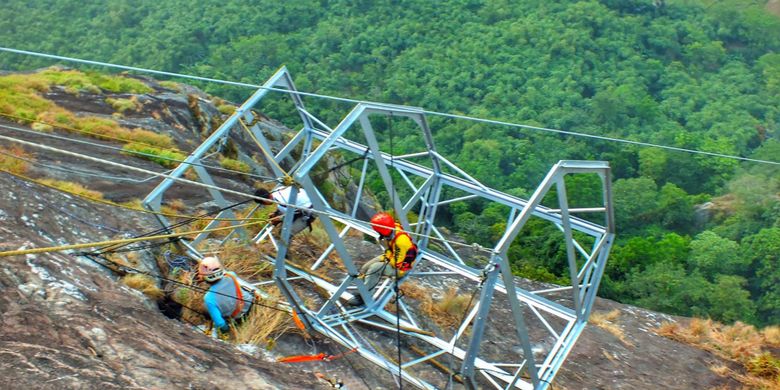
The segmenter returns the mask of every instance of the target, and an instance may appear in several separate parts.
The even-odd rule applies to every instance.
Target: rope
[[[85,159],[91,161],[113,166],[124,168],[130,170],[149,174],[183,183],[216,190],[227,193],[248,197],[255,199],[262,199],[253,195],[241,192],[203,183],[152,171],[145,169],[108,160],[68,151],[40,144],[30,142],[10,137],[0,135],[0,140],[5,140],[18,143],[29,146],[59,153]]]
[[[357,161],[366,159],[370,151],[370,149],[366,149],[363,155],[354,158],[342,163],[335,166],[315,176],[319,178],[320,178],[334,171],[343,167],[351,164]]]
[[[16,173],[0,168],[0,172],[4,172],[10,175],[26,181],[34,183],[60,192],[68,194],[93,202],[137,212],[158,215],[173,218],[196,218],[202,220],[211,220],[235,222],[235,221],[262,220],[258,218],[213,218],[195,217],[191,215],[186,215],[160,212],[138,208],[116,203],[107,200],[92,197],[82,194],[65,190],[21,174]],[[452,245],[471,248],[473,249],[473,245],[444,239],[434,236],[411,232],[406,233],[420,238],[425,237],[431,240],[439,242],[445,242]],[[307,209],[309,212],[330,217],[334,216],[346,220],[363,223],[367,223],[373,226],[370,222],[363,221],[356,218],[347,217],[330,212],[325,212],[311,209]],[[228,192],[236,193],[256,199],[256,196],[238,192],[214,186],[209,186]],[[285,204],[269,199],[262,199],[269,202],[294,208],[301,208],[295,205]],[[492,253],[492,250],[480,247],[476,249],[487,253]],[[159,174],[155,174],[155,176],[161,175],[167,177],[170,175]]]
[[[192,269],[190,265],[193,260],[186,256],[172,254],[170,250],[167,251],[165,251],[163,255],[167,263],[171,269],[179,268],[185,271],[189,271]]]
[[[172,279],[162,276],[149,273],[124,264],[120,264],[101,255],[95,255],[87,253],[76,254],[85,257],[98,264],[105,266],[105,265],[94,259],[96,257],[111,264],[120,269],[130,270],[130,272],[144,275],[172,283],[184,288],[205,293],[210,291],[209,289],[205,289],[197,286],[191,285]],[[227,294],[216,291],[211,291],[213,294],[230,298],[242,301],[246,303],[252,302],[254,304],[271,309],[288,313],[290,311],[275,306],[271,306],[263,304],[257,301],[249,301]],[[277,301],[274,303],[282,303],[281,301]]]
[[[202,233],[219,231],[260,224],[261,222],[252,222],[248,223],[224,227],[184,232],[145,237],[111,240],[96,242],[64,245],[51,247],[24,249],[0,252],[0,257],[52,252],[101,246],[137,242],[150,240],[170,238]]]
[[[238,121],[244,129],[254,141],[265,156],[267,160],[271,162],[278,170],[284,174],[284,183],[287,185],[291,184],[292,179],[289,175],[279,164],[275,159],[275,157],[270,152],[266,150],[253,133],[247,126],[244,122],[242,118],[239,118]]]
[[[55,165],[46,164],[33,160],[11,154],[0,150],[0,154],[32,164],[46,168],[87,177],[97,177],[117,181],[125,181],[139,183],[147,181],[155,177],[153,176],[144,179],[135,179],[123,177],[107,175],[103,173],[99,174],[83,171],[77,169],[60,167]]]
[[[312,361],[323,361],[328,362],[344,357],[349,354],[356,352],[358,349],[357,347],[342,353],[335,355],[326,355],[325,353],[321,353],[314,355],[297,355],[286,357],[281,357],[277,359],[277,362],[288,363],[309,362]]]
[[[159,212],[138,208],[117,203],[103,199],[92,197],[79,193],[66,190],[58,187],[24,175],[12,172],[0,167],[0,171],[17,178],[67,194],[75,196],[86,200],[92,202],[137,212],[157,215],[174,218],[195,218],[201,220],[212,220],[233,222],[237,221],[254,220],[262,220],[259,218],[246,218],[242,219],[236,218],[202,218],[197,216]]]
[[[276,178],[238,171],[225,168],[198,163],[175,159],[168,157],[120,148],[108,145],[100,144],[83,140],[79,140],[41,132],[19,128],[14,126],[0,125],[0,127],[9,130],[27,133],[52,138],[103,148],[118,151],[122,153],[132,154],[160,159],[173,162],[195,166],[247,176],[263,180],[265,182],[276,181]],[[56,124],[50,124],[51,126],[59,128],[66,128]],[[143,181],[151,179],[148,178]]]
[[[402,390],[403,386],[402,365],[402,359],[400,325],[400,316],[401,306],[399,291],[399,276],[397,252],[393,252],[394,258],[394,292],[396,296],[396,331],[397,363],[399,375],[399,390]],[[388,129],[390,145],[390,162],[391,174],[394,168],[394,145],[393,118],[393,114],[391,110],[388,117]],[[390,177],[391,193],[393,208],[395,208],[396,198],[396,191],[392,177]],[[397,215],[398,211],[394,209],[394,213]]]
[[[174,229],[191,223],[197,220],[202,220],[202,217],[207,217],[213,214],[218,214],[224,211],[249,202],[251,200],[241,201],[214,211],[207,212],[196,216],[191,217],[183,221],[178,222],[172,225],[165,226],[161,228],[140,235],[134,236],[137,238],[158,234],[164,232],[170,232]],[[111,246],[107,246],[98,250],[102,253],[118,252],[118,249],[125,245],[121,245],[109,250]]]
[[[301,91],[293,91],[286,89],[217,79],[149,69],[81,59],[10,48],[0,47],[0,51],[12,53],[86,64],[141,72],[222,84],[257,89],[261,89],[285,93],[357,104],[364,103],[388,106],[389,104],[340,97]],[[755,159],[737,156],[676,147],[664,145],[589,134],[528,125],[498,120],[487,119],[469,116],[419,109],[419,113],[482,123],[491,124],[536,131],[547,132],[612,142],[629,144],[646,147],[651,147],[675,151],[764,164],[780,165],[780,162],[774,161]]]
[[[24,180],[32,182],[61,192],[70,194],[90,201],[133,211],[175,218],[194,218],[190,215],[175,214],[142,209],[116,203],[102,199],[90,197],[85,195],[65,190],[55,186],[50,185],[29,177],[0,168],[1,171]],[[118,165],[132,169],[151,173],[155,176],[160,176],[187,183],[191,183],[203,187],[218,189],[217,190],[253,198],[254,199],[261,199],[256,196],[219,187],[174,177],[166,174],[158,173],[118,163],[105,161],[113,165]],[[435,236],[411,232],[407,232],[408,234],[422,238],[425,237],[431,240],[439,242],[445,242],[452,245],[473,248],[472,245],[455,241],[442,239]],[[346,220],[373,225],[369,222],[346,216],[338,215],[334,213],[321,211],[310,209],[305,209],[309,212],[330,217],[334,216]],[[198,218],[204,220],[235,221],[258,220],[257,218]],[[9,137],[0,136],[0,137],[19,142],[36,147],[50,148],[46,146],[34,144]],[[296,208],[300,208],[299,206],[288,204],[269,199],[262,198],[266,201],[287,207]],[[493,253],[488,249],[479,247],[478,250],[488,253]],[[84,156],[86,158],[99,161],[102,159],[96,159],[89,156]],[[70,154],[72,152],[62,151]],[[82,156],[78,154],[72,153],[78,156]],[[52,148],[58,151],[60,149]]]

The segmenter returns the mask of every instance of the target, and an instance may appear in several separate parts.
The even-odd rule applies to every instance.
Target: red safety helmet
[[[385,212],[379,212],[372,217],[370,223],[371,221],[372,228],[382,236],[390,236],[390,235],[395,227],[395,221],[393,217],[389,214]]]

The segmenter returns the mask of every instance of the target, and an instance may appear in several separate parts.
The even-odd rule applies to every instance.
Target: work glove
[[[230,328],[227,324],[217,329],[217,335],[220,340],[228,340],[230,335]]]

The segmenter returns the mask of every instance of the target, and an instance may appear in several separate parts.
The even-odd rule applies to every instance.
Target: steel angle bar
[[[503,386],[502,386],[493,379],[486,371],[482,370],[478,371],[497,389],[503,389]]]
[[[527,305],[530,309],[540,321],[543,325],[556,339],[556,340],[561,337],[560,336],[552,327],[533,305]]]
[[[414,360],[402,364],[402,368],[407,368],[412,366],[435,358],[444,354],[448,351],[440,350],[433,353],[426,355]]]
[[[284,147],[275,155],[275,161],[282,161],[291,154],[291,153],[297,146],[306,136],[309,131],[303,128],[297,132],[290,141],[286,143]]]
[[[576,255],[574,247],[572,243],[574,241],[571,226],[569,222],[568,203],[566,188],[563,175],[557,176],[556,184],[559,203],[562,213],[562,220],[561,224],[564,230],[564,241],[566,246],[566,250],[569,269],[569,275],[572,287],[572,296],[575,312],[579,314],[581,305],[581,298],[579,289],[578,268],[576,261]]]
[[[417,192],[418,190],[416,186],[411,181],[403,170],[399,169],[396,169],[396,170],[404,181],[409,187],[413,192]]]
[[[565,286],[554,288],[545,289],[539,290],[535,290],[529,292],[535,294],[549,293],[563,291],[569,290],[573,287],[569,285],[570,286]]]
[[[448,166],[456,172],[466,178],[472,183],[484,190],[489,190],[486,186],[476,179],[471,176],[451,162],[443,156],[433,150],[431,153],[436,157],[437,161],[444,162],[444,164]]]
[[[589,213],[606,212],[606,208],[604,207],[594,207],[590,208],[574,208],[568,209],[569,213]],[[550,209],[549,211],[553,213],[560,213],[562,209]]]
[[[454,258],[460,264],[465,266],[465,263],[458,253],[454,249],[444,237],[437,227],[435,225],[431,225],[431,229],[434,233],[441,241],[440,241]],[[426,251],[430,251],[427,249],[426,247]]]
[[[488,188],[483,189],[472,183],[448,174],[441,172],[436,175],[440,178],[441,185],[452,187],[513,208],[523,209],[528,201]],[[395,166],[415,175],[427,178],[435,174],[433,170],[405,160],[395,161]],[[590,235],[601,235],[606,231],[603,227],[589,221],[578,218],[572,218],[573,225],[577,230]],[[344,138],[332,139],[331,147],[359,153],[365,150],[365,146]],[[548,208],[538,205],[532,214],[551,222],[558,222],[559,218],[550,213]],[[312,134],[318,139],[323,140],[330,138],[331,134],[316,130],[312,130]],[[382,158],[389,162],[390,155],[382,152]]]
[[[614,237],[613,233],[606,236],[608,241],[607,243],[599,256],[599,261],[596,262],[596,268],[590,281],[592,288],[590,288],[585,299],[585,311],[581,314],[586,318],[588,318],[596,297],[597,290],[604,273],[607,259],[609,255],[609,248],[611,247]]]
[[[430,187],[434,183],[434,178],[435,177],[431,176],[421,185],[419,189],[415,189],[415,193],[414,193],[403,207],[404,211],[408,213],[417,201],[420,200],[423,195]],[[410,186],[413,185],[409,182]]]
[[[446,200],[435,203],[435,205],[439,206],[448,204],[460,201],[462,201],[470,199],[477,198],[478,196],[474,194],[463,196],[460,197]]]
[[[467,352],[463,359],[461,370],[466,379],[467,386],[472,389],[477,389],[477,384],[474,375],[475,364],[474,362],[479,353],[485,326],[493,297],[495,285],[500,269],[497,265],[492,263],[487,267],[493,267],[488,271],[486,267],[485,279],[481,281],[481,288],[479,304],[476,308],[476,315],[472,329],[472,335]]]
[[[457,341],[464,335],[466,330],[471,323],[475,317],[479,312],[481,306],[481,302],[477,301],[472,309],[471,309],[450,340],[448,350],[455,346]]]
[[[584,273],[586,269],[590,269],[595,262],[599,255],[606,245],[607,241],[607,236],[605,236],[598,240],[594,249],[592,253],[588,254],[586,262],[583,265],[579,273],[577,278],[578,282],[582,282]]]
[[[363,115],[367,108],[366,105],[361,103],[354,107],[332,132],[328,133],[312,129],[311,133],[314,137],[319,139],[322,143],[308,157],[299,168],[295,175],[296,182],[301,180],[310,173],[316,163],[325,156],[326,153],[332,149],[336,143],[340,141],[348,129]],[[366,147],[361,145],[363,147],[348,149],[355,153],[359,151],[365,151]]]
[[[420,152],[407,154],[396,156],[395,158],[399,160],[404,159],[420,157],[425,156],[429,156],[430,158],[430,152],[426,151],[424,152]]]
[[[560,347],[555,354],[549,354],[550,360],[549,364],[543,372],[545,374],[540,377],[540,384],[537,386],[539,390],[544,390],[548,389],[555,376],[558,372],[561,366],[571,351],[574,345],[574,342],[584,330],[585,322],[577,322],[572,324],[571,329],[561,341],[560,343]]]
[[[397,364],[389,361],[382,356],[371,352],[359,344],[352,344],[350,340],[327,324],[320,320],[316,320],[313,324],[313,328],[320,333],[330,338],[349,349],[357,348],[356,352],[368,360],[377,365],[396,375],[400,375],[405,380],[419,388],[424,389],[436,390],[435,387],[424,381],[411,375],[402,369],[399,373]]]
[[[328,131],[331,132],[333,131],[330,127],[315,116],[307,111],[306,109],[299,109],[299,112],[306,116]],[[310,130],[306,128],[305,128],[302,130]]]
[[[467,352],[462,349],[457,347],[451,348],[448,343],[438,338],[410,332],[407,335],[432,345],[434,347],[448,351],[448,353],[458,359],[462,360]],[[495,372],[497,377],[506,382],[511,381],[512,375],[496,366],[494,363],[488,362],[480,358],[475,358],[474,364],[476,370],[482,369]],[[396,318],[394,314],[382,311],[376,314],[389,323],[395,323]],[[515,387],[527,390],[531,390],[532,386],[525,382],[518,382]],[[402,320],[402,326],[408,326],[408,324]]]
[[[517,298],[526,304],[536,306],[537,308],[555,315],[567,321],[575,318],[576,314],[573,310],[548,299],[531,293],[521,288],[516,288]],[[472,269],[467,266],[457,264],[447,260],[443,260],[443,257],[437,257],[435,252],[427,251],[422,255],[428,260],[440,266],[448,269],[474,281],[479,281],[481,278],[479,272]],[[505,294],[507,293],[507,289],[503,283],[499,281],[496,285],[496,290]]]
[[[332,242],[326,248],[318,259],[313,264],[310,269],[315,271],[321,264],[328,255],[334,250],[335,246]],[[339,237],[343,239],[343,238],[347,233],[350,229],[350,225],[346,225],[339,234]]]
[[[365,158],[363,162],[363,167],[362,167],[360,180],[356,194],[353,209],[350,215],[353,219],[356,217],[360,202],[362,198],[362,192],[364,187],[368,165],[369,161]]]
[[[199,159],[237,124],[238,120],[242,115],[249,110],[269,92],[268,88],[273,87],[281,79],[288,73],[285,67],[282,67],[259,89],[248,99],[224,122],[204,141],[180,164],[173,170],[169,176],[174,177],[179,177],[183,175],[186,170],[192,166],[191,163],[195,162]],[[147,195],[142,204],[155,205],[152,200],[162,196],[162,195],[176,180],[167,177]]]
[[[406,214],[403,210],[403,206],[400,204],[400,200],[395,188],[392,178],[386,164],[389,162],[383,159],[379,145],[367,114],[359,116],[360,124],[365,138],[368,145],[371,150],[371,153],[376,163],[377,170],[384,184],[386,191],[390,196],[393,203],[393,210],[400,211],[396,216],[400,221],[401,225],[405,231],[410,231],[409,223]],[[395,165],[391,155],[390,166]]]
[[[584,257],[589,259],[590,255],[579,243],[576,239],[573,239],[572,242],[575,247],[580,254]],[[561,232],[565,234],[565,230],[562,224],[558,223],[555,223],[557,224],[554,224]],[[600,237],[593,237],[597,239]]]

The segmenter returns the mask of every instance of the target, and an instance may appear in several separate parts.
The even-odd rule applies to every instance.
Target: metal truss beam
[[[307,111],[286,69],[282,68],[263,85],[286,88],[302,121],[302,129],[275,155],[269,153],[268,143],[250,111],[260,105],[269,90],[261,88],[187,158],[170,176],[182,176],[192,162],[197,162],[237,125],[245,123],[268,165],[278,176],[292,178],[294,183],[289,202],[291,208],[300,188],[306,191],[331,243],[306,270],[289,264],[285,258],[289,247],[293,213],[287,213],[282,223],[280,239],[275,240],[274,280],[292,307],[310,328],[351,349],[404,381],[424,389],[437,387],[414,374],[414,368],[435,357],[448,356],[458,360],[468,388],[491,386],[498,388],[546,389],[554,378],[587,322],[615,235],[609,164],[598,161],[561,161],[554,165],[528,200],[522,199],[485,186],[438,152],[423,110],[413,107],[360,102],[333,128]],[[454,330],[451,338],[444,339],[425,329],[426,323],[413,307],[396,296],[389,279],[370,292],[358,276],[358,267],[343,241],[350,229],[375,235],[368,222],[355,219],[369,168],[381,178],[397,217],[406,230],[415,234],[419,252],[414,268],[399,283],[418,278],[446,278],[447,283],[479,295],[479,299]],[[570,285],[539,290],[528,290],[519,286],[511,272],[509,249],[532,217],[553,224],[562,234]],[[435,218],[440,207],[473,199],[481,199],[508,207],[507,229],[488,252],[488,265],[479,267],[461,253],[457,243],[446,240]],[[365,156],[352,207],[340,211],[326,199],[312,178],[314,167],[336,151]],[[377,352],[357,329],[366,326],[396,332],[427,345],[426,355],[396,363]],[[422,134],[421,150],[396,155],[382,148],[371,117],[412,121]],[[500,361],[494,361],[487,352],[480,349],[487,336],[486,330],[496,325],[495,311],[498,307],[508,313],[516,348],[503,354]],[[569,206],[565,177],[582,174],[599,176],[602,186],[601,204]],[[312,274],[334,250],[345,271],[341,280],[331,282]],[[174,182],[167,178],[145,198],[144,206],[158,211],[164,194]],[[306,304],[298,292],[307,285],[326,293],[320,302]],[[365,307],[348,308],[341,302],[357,294],[363,298]],[[542,202],[554,188],[558,208],[543,207]],[[284,172],[279,164],[286,159],[296,160],[290,172]],[[211,176],[202,168],[197,172],[201,181],[213,184]],[[541,354],[535,347],[541,340],[554,340]],[[252,241],[261,241],[270,237],[269,230],[264,228]],[[218,190],[209,194],[221,207],[225,202]],[[365,144],[350,138],[350,129],[357,129]],[[196,246],[205,236],[187,244],[194,255],[199,256]],[[447,199],[444,195],[446,189],[464,194]],[[427,158],[427,167],[410,160]],[[409,214],[417,211],[417,222],[410,223]],[[397,304],[394,312],[387,307],[394,297]],[[166,218],[158,217],[162,226],[170,226]],[[595,223],[593,216],[600,216],[603,222]],[[410,191],[398,191],[403,185]]]

